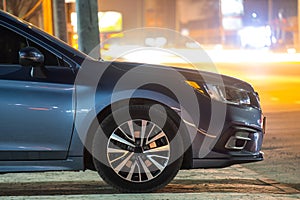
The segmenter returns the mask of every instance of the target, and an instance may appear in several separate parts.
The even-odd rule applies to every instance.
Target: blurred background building
[[[99,10],[98,16],[101,39],[103,41],[110,38],[118,38],[122,37],[122,31],[144,27],[157,27],[171,29],[190,37],[201,44],[208,46],[217,44],[229,48],[268,48],[276,50],[299,46],[298,15],[298,0],[150,0],[98,0]],[[56,25],[54,17],[55,6],[54,3],[58,0],[0,0],[0,8],[36,25],[53,35],[54,31]],[[65,9],[66,27],[67,42],[76,48],[77,46],[77,19],[75,5],[75,0],[65,0],[64,9]],[[177,41],[166,36],[156,35],[150,37],[165,37],[169,39],[168,45],[182,47],[186,47],[186,44]]]

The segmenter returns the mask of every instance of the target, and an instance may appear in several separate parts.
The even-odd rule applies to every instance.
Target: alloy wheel
[[[170,143],[164,131],[156,124],[150,121],[142,119],[137,119],[133,120],[130,120],[118,126],[113,132],[109,138],[107,146],[107,157],[110,165],[114,172],[124,179],[131,182],[147,182],[159,176],[167,166],[170,158]]]

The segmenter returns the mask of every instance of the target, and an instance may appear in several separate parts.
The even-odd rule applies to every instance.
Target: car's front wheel
[[[93,154],[95,167],[100,175],[105,181],[121,191],[126,192],[150,192],[163,187],[171,181],[176,175],[181,166],[183,154],[181,136],[177,133],[178,129],[175,123],[169,117],[164,107],[160,106],[137,105],[133,105],[115,111],[104,119],[100,124],[93,141]]]

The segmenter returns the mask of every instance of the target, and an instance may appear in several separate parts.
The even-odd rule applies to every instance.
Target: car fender
[[[104,109],[119,102],[129,101],[131,99],[141,99],[147,101],[152,101],[166,106],[174,111],[182,118],[184,122],[188,121],[192,121],[191,117],[185,109],[176,101],[170,97],[162,93],[154,91],[139,89],[134,90],[129,90],[111,93],[112,92],[102,93],[97,93],[95,96],[95,105],[94,109],[89,108],[77,108],[75,123],[74,133],[72,139],[69,152],[69,156],[83,156],[84,148],[84,144],[86,144],[88,133],[91,126],[97,115],[101,113]],[[195,128],[192,126],[187,126],[189,135],[191,141],[195,136]]]

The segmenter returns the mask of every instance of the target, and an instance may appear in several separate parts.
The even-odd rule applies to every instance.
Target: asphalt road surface
[[[267,119],[267,128],[264,140],[263,146],[263,150],[265,154],[265,158],[264,161],[256,163],[243,165],[248,168],[256,172],[261,175],[275,180],[281,183],[284,183],[300,191],[300,125],[299,121],[300,117],[300,111],[292,111],[290,112],[282,112],[266,113]]]

